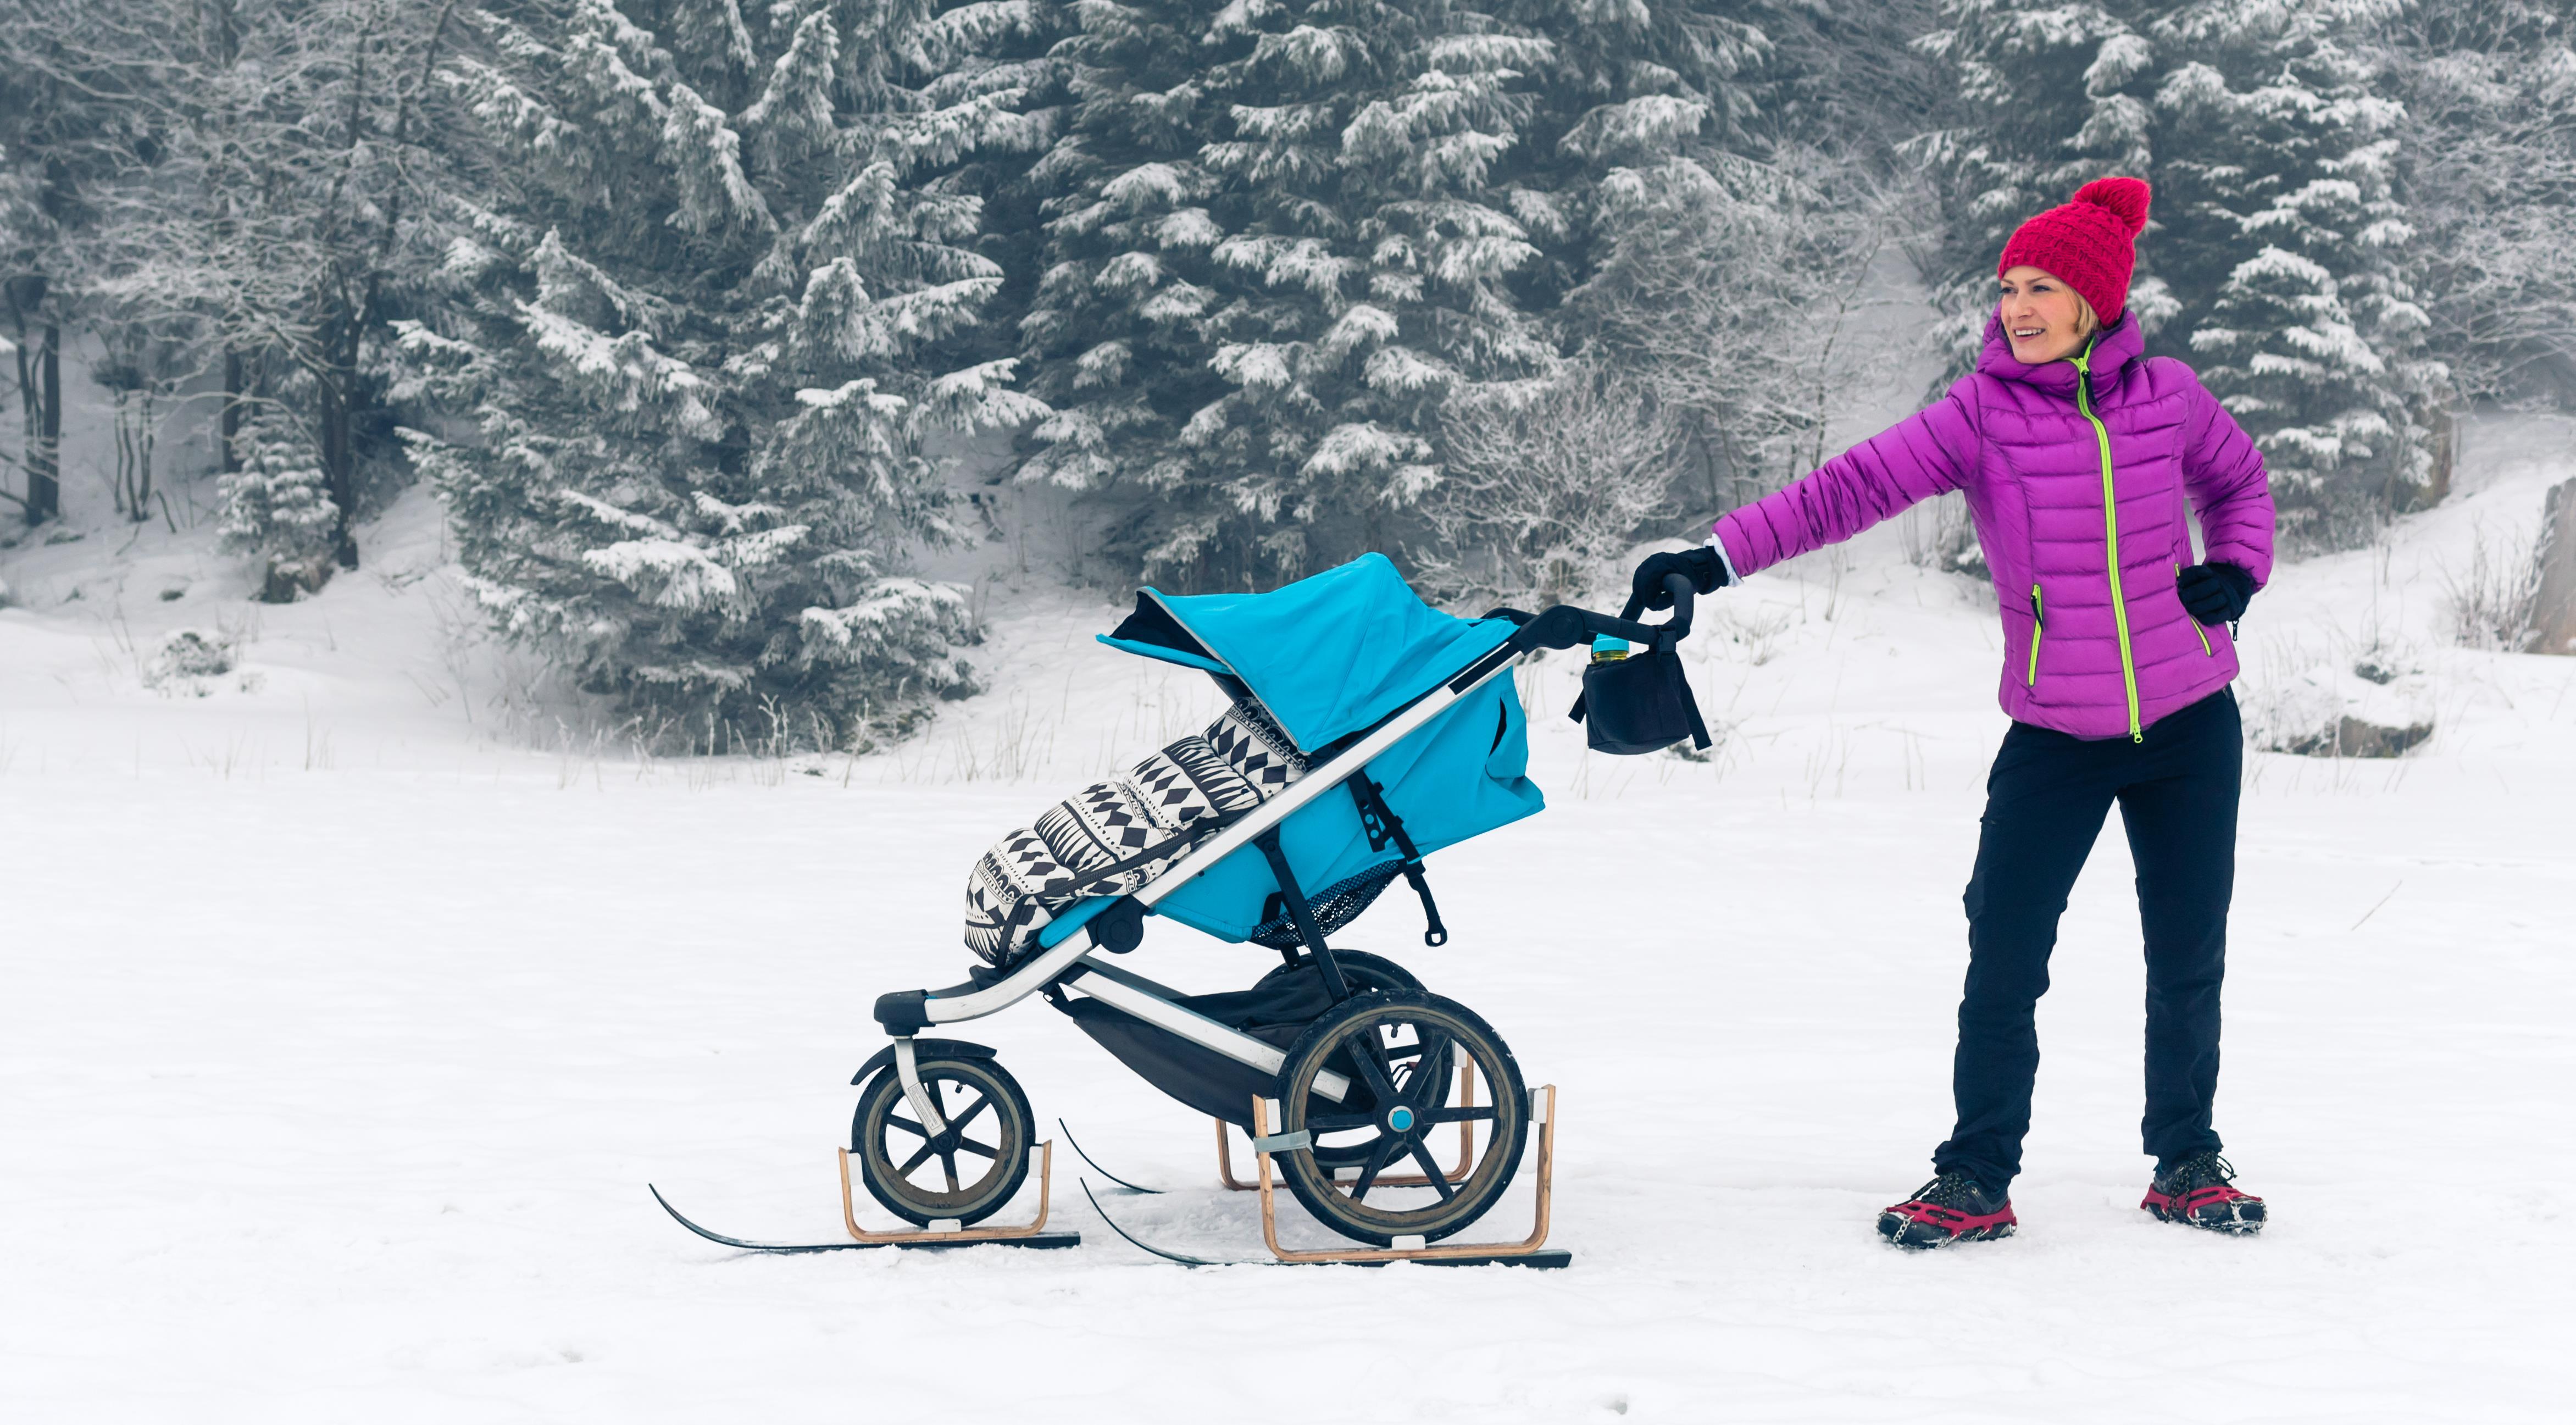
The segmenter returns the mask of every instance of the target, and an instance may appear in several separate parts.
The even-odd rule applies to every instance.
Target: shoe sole
[[[1933,1250],[1961,1243],[2002,1239],[2014,1233],[2017,1223],[2008,1222],[1954,1232],[1887,1212],[1878,1219],[1878,1233],[1892,1246],[1911,1251]]]
[[[2183,1225],[2234,1236],[2250,1236],[2258,1234],[2267,1222],[2262,1208],[2254,1208],[2250,1215],[2241,1209],[2230,1210],[2225,1216],[2195,1216],[2172,1211],[2150,1204],[2141,1204],[2142,1208],[2159,1221]]]

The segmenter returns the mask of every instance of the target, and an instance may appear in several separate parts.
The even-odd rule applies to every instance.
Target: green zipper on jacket
[[[2030,592],[2034,621],[2026,685],[2035,688],[2041,641],[2044,635],[2044,616],[2042,610],[2042,591],[2039,583],[2033,583]]]
[[[2078,371],[2077,401],[2080,411],[2096,432],[2104,502],[2108,576],[2132,742],[2144,741],[2135,663],[2122,585],[2111,447],[2107,429],[2092,408],[2089,396],[2089,357],[2093,342],[2089,339],[2084,350],[2069,359]]]
[[[2209,642],[2205,630],[2196,617],[2187,617],[2187,621],[2190,622],[2203,647],[2205,656],[2214,656],[2214,650]],[[2178,559],[2173,561],[2178,587],[2180,570]]]

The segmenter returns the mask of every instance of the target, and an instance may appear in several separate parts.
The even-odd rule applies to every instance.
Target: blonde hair
[[[2067,290],[2076,297],[2078,308],[2078,322],[2076,335],[2080,338],[2089,338],[2098,332],[2102,325],[2097,313],[2087,298],[2068,283]]]

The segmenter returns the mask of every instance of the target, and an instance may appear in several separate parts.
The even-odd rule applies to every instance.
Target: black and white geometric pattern
[[[989,966],[1005,967],[1032,947],[1038,932],[1082,898],[1132,893],[1165,872],[1203,837],[1247,812],[1306,773],[1306,760],[1261,710],[1237,703],[1202,735],[1177,740],[1118,778],[1094,785],[1048,811],[1031,827],[1013,831],[978,860],[968,879],[964,938],[970,951]]]
[[[969,949],[990,964],[1000,964],[1016,941],[1034,934],[1053,918],[1046,906],[1066,903],[1076,882],[1073,874],[1057,862],[1044,841],[1032,829],[1015,830],[980,858],[971,873],[967,896],[966,939]]]
[[[1232,769],[1256,787],[1264,800],[1304,775],[1308,763],[1285,734],[1261,710],[1246,704],[1236,703],[1205,734],[1206,741]]]
[[[1259,804],[1263,797],[1257,788],[1238,773],[1200,736],[1178,740],[1136,765],[1129,774],[1157,822],[1177,832],[1210,815],[1229,819]]]
[[[1141,795],[1123,779],[1096,784],[1048,811],[1035,824],[1034,830],[1064,865],[1081,876],[1097,875],[1171,836],[1148,815]]]

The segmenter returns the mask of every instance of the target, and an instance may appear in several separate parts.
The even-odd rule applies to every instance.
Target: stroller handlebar
[[[1642,595],[1633,595],[1617,618],[1569,605],[1556,605],[1535,616],[1500,608],[1487,615],[1511,618],[1520,625],[1505,645],[1520,653],[1541,649],[1565,649],[1587,644],[1596,636],[1607,636],[1650,645],[1667,645],[1687,636],[1693,617],[1696,589],[1688,575],[1671,574],[1663,581],[1672,598],[1672,616],[1662,624],[1646,624],[1636,620],[1642,609]]]

